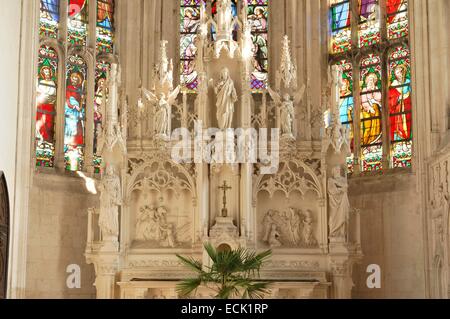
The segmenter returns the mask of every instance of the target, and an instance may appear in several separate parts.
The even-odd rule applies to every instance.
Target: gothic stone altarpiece
[[[352,285],[352,266],[361,256],[358,213],[350,209],[347,194],[347,179],[345,173],[345,160],[349,152],[348,133],[340,123],[338,111],[340,69],[330,71],[329,92],[323,110],[330,108],[334,120],[322,135],[314,133],[317,125],[304,97],[309,91],[297,86],[297,69],[291,57],[288,37],[282,39],[282,59],[275,86],[260,94],[252,94],[250,87],[251,61],[251,42],[250,26],[244,13],[232,20],[229,10],[230,0],[222,0],[215,19],[209,18],[203,9],[198,37],[196,65],[200,86],[196,95],[188,94],[173,85],[173,63],[167,58],[166,41],[161,42],[159,62],[153,71],[153,86],[151,90],[141,89],[138,105],[129,107],[124,94],[120,94],[120,67],[114,64],[108,78],[108,107],[105,128],[99,137],[104,165],[98,187],[101,207],[89,209],[88,241],[86,251],[87,262],[95,265],[97,298],[177,298],[176,282],[191,275],[178,261],[175,254],[189,255],[208,264],[203,245],[207,240],[217,247],[245,247],[256,250],[273,249],[273,258],[263,269],[262,278],[272,281],[272,298],[351,298]],[[174,161],[172,154],[181,143],[170,136],[175,128],[184,128],[191,131],[218,127],[203,148],[194,137],[184,144],[192,152],[198,148],[212,155],[211,161],[191,160]],[[255,129],[268,128],[271,142],[255,146],[259,139],[246,138],[244,160],[234,161],[235,136],[225,147],[220,142],[232,128]],[[212,24],[217,31],[215,43],[208,34]],[[232,32],[238,24],[240,41],[233,40]],[[269,130],[280,128],[280,145],[276,147],[276,133]],[[269,165],[280,161],[277,169],[270,171]],[[209,297],[208,291],[200,291],[197,297]]]

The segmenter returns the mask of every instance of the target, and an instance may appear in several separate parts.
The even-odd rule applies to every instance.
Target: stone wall
[[[44,174],[40,173],[35,176],[30,196],[31,203],[29,217],[26,298],[95,298],[94,275],[94,267],[86,264],[84,252],[86,246],[87,226],[87,208],[97,206],[96,197],[89,194],[86,190],[84,181],[80,178],[64,175]],[[76,264],[81,267],[81,289],[68,289],[65,281],[70,274],[66,273],[67,265]]]
[[[355,285],[354,298],[425,298],[424,236],[422,231],[423,213],[420,208],[420,196],[416,189],[416,178],[413,174],[399,173],[394,175],[363,177],[350,178],[350,200],[353,207],[361,210],[361,230],[362,248],[364,257],[361,263],[354,268],[354,279]],[[366,273],[367,265],[376,264],[381,267],[382,274],[381,289],[368,289],[365,281],[370,274]]]

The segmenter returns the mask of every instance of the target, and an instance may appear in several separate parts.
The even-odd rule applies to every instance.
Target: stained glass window
[[[96,65],[95,77],[96,81],[95,87],[94,110],[94,166],[96,174],[100,172],[102,161],[101,157],[97,154],[98,138],[97,140],[98,133],[103,130],[103,116],[105,107],[105,103],[107,96],[106,84],[107,74],[110,69],[110,63],[106,61],[98,61]]]
[[[203,3],[203,0],[181,0],[180,44],[180,59],[181,81],[182,84],[187,91],[194,92],[198,86],[198,75],[195,69],[195,60],[197,49],[196,45],[197,33],[200,21],[200,7]]]
[[[358,0],[359,20],[359,47],[366,47],[380,42],[380,13],[379,0]]]
[[[103,53],[113,53],[113,42],[114,20],[114,0],[98,0],[97,5],[97,51]]]
[[[361,120],[360,129],[362,156],[362,171],[372,171],[382,169],[382,157],[383,153],[382,142],[382,85],[381,60],[379,55],[371,54],[362,60],[360,68],[361,68],[360,77],[361,101],[360,116]]]
[[[342,70],[342,76],[340,94],[340,107],[339,112],[340,116],[340,120],[342,124],[350,129],[351,139],[351,148],[353,154],[354,148],[354,141],[353,130],[354,114],[353,79],[353,68],[351,62],[347,60],[343,60],[338,63]],[[349,171],[352,172],[353,170],[353,166],[354,156],[352,155],[347,159],[347,163]]]
[[[39,50],[38,63],[37,96],[36,134],[36,152],[37,166],[42,167],[54,167],[55,145],[55,120],[57,105],[58,73],[58,53],[52,48],[43,44]]]
[[[78,55],[73,55],[68,58],[66,82],[65,120],[64,143],[64,148],[66,169],[70,171],[77,171],[82,169],[84,163],[86,114],[86,89],[87,67],[86,63],[82,57]]]
[[[60,20],[59,4],[59,0],[40,0],[40,34],[41,38],[44,37],[52,38],[56,39],[58,35],[58,28]]]
[[[254,70],[251,76],[251,88],[255,93],[266,88],[268,79],[268,0],[248,0],[248,19],[252,26],[252,30],[253,50],[254,58],[253,60]]]
[[[331,0],[330,19],[331,29],[332,33],[331,42],[331,49],[333,53],[340,53],[348,51],[352,48],[351,33],[351,13],[350,0]]]
[[[391,168],[404,168],[411,167],[411,162],[413,145],[412,126],[411,75],[410,56],[408,38],[408,0],[330,0],[330,63],[340,65],[343,75],[341,93],[341,122],[352,127],[352,159],[347,159],[350,172],[355,170],[354,164],[358,164],[357,172],[368,172]],[[347,121],[346,115],[350,105],[353,112],[353,121]],[[342,41],[342,29],[346,32],[346,41]],[[357,13],[357,18],[351,20],[351,12]],[[358,39],[358,44],[352,45],[351,39]],[[400,38],[404,39],[401,45],[396,40]],[[352,108],[356,100],[358,104],[356,108]],[[351,71],[359,69],[357,75]],[[381,27],[385,20],[386,28]],[[353,135],[359,136],[356,140]],[[353,76],[353,81],[348,80]],[[380,18],[385,16],[387,20]]]
[[[200,9],[201,5],[206,5],[206,0],[181,0],[180,13],[180,58],[181,82],[186,91],[191,92],[195,92],[198,86],[198,75],[195,69],[195,60],[197,49],[196,45],[197,33],[200,21]],[[255,92],[259,92],[266,88],[268,77],[268,0],[245,0],[248,5],[248,18],[252,26],[253,54],[253,64],[254,70],[251,76],[251,89]],[[236,0],[231,0],[233,17],[238,16],[238,8]],[[217,0],[211,0],[212,17],[214,18],[217,12]],[[236,25],[233,34],[234,41],[238,40],[238,26]],[[212,26],[211,31],[212,40],[216,40],[216,30]]]
[[[412,147],[412,113],[411,90],[411,77],[409,51],[408,47],[398,46],[389,54],[389,95],[388,100],[389,106],[390,128],[391,154],[393,167],[407,167],[411,166]]]
[[[37,166],[51,168],[63,160],[58,158],[59,154],[64,154],[64,164],[67,171],[77,171],[94,167],[94,172],[99,174],[102,160],[98,153],[98,143],[97,138],[102,129],[107,90],[105,83],[108,71],[114,58],[114,0],[67,0],[67,2],[58,0],[40,0],[40,19],[39,28],[41,41],[47,41],[39,48],[37,81],[36,86],[36,126],[35,130]],[[83,45],[95,53],[93,59],[85,60],[76,47]],[[54,39],[61,40],[62,53],[68,56],[65,61],[59,60],[58,51],[47,43],[56,43]],[[61,16],[67,16],[67,29],[60,24]],[[95,11],[96,17],[96,23],[89,24],[89,19]],[[93,112],[93,123],[86,123],[87,116]],[[88,35],[96,35],[96,41],[88,42]],[[94,92],[92,101],[87,99],[87,92]],[[93,80],[88,81],[88,70],[94,75]],[[93,140],[86,141],[86,136],[93,136]],[[58,87],[60,87],[61,94],[58,98]],[[86,158],[86,148],[90,157]],[[57,150],[60,144],[63,150]],[[65,118],[57,120],[57,116]]]
[[[408,30],[409,26],[408,19],[408,0],[387,0],[387,20],[388,38],[393,39],[405,37],[407,36],[409,32]]]
[[[88,0],[68,0],[68,42],[73,45],[77,45],[82,46],[86,45],[87,40],[88,28],[89,15],[88,14]]]

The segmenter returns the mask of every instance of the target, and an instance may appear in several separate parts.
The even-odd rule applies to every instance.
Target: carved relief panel
[[[303,162],[289,162],[281,164],[279,174],[262,177],[258,182],[254,200],[254,204],[256,211],[256,218],[258,245],[262,247],[279,248],[302,248],[309,249],[318,248],[322,238],[321,234],[326,227],[323,218],[323,208],[319,205],[322,192],[319,180],[314,171]]]
[[[168,248],[187,248],[192,246],[195,208],[195,200],[192,179],[183,168],[168,161],[159,161],[147,162],[143,161],[139,167],[135,168],[132,180],[128,192],[127,206],[129,227],[128,227],[132,248],[143,249]]]

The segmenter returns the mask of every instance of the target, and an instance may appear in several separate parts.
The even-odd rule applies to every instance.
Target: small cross
[[[220,186],[219,189],[223,190],[224,195],[223,196],[223,202],[222,217],[227,217],[228,213],[226,205],[227,206],[226,191],[233,189],[229,186],[228,186],[226,181],[225,180],[223,186]]]

